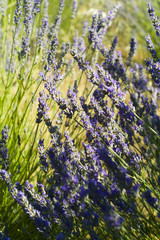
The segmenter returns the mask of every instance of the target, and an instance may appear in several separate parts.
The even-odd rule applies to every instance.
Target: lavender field
[[[117,1],[49,0],[8,0],[0,1],[0,151],[0,240],[90,240],[160,240],[160,51],[159,47],[160,39],[160,24],[159,15],[160,5],[157,0],[149,2],[144,0]]]

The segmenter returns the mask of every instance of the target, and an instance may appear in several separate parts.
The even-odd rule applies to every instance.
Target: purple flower
[[[7,146],[8,135],[9,129],[7,125],[6,124],[1,133],[2,134],[2,138],[0,140],[0,164],[2,165],[2,169],[4,169],[8,171],[9,169],[9,157],[8,150],[6,144]]]
[[[71,18],[74,19],[77,11],[78,4],[77,0],[74,0],[72,5],[72,9]]]
[[[36,15],[40,12],[40,8],[43,0],[34,0],[34,6],[33,4],[32,14]]]
[[[147,191],[143,192],[142,196],[146,201],[148,204],[154,207],[157,203],[158,202],[158,198],[157,200],[156,198],[151,196],[151,191],[148,189]]]
[[[151,53],[153,58],[156,59],[157,59],[157,53],[153,44],[151,40],[151,38],[149,34],[147,35],[149,36],[145,37],[145,38],[147,45],[147,47],[150,52]]]
[[[16,8],[15,10],[14,21],[17,26],[20,21],[22,15],[22,11],[21,0],[16,0]]]
[[[160,36],[160,24],[159,17],[155,16],[155,10],[149,2],[148,7],[148,12],[151,18],[152,22],[153,25],[156,31],[157,36]]]
[[[31,32],[32,22],[33,22],[32,11],[32,1],[30,0],[24,0],[24,6],[23,4],[24,12],[24,21],[23,21],[25,26],[25,30],[27,34],[27,36],[29,36]]]
[[[57,235],[56,240],[64,240],[65,239],[65,235],[61,232],[61,233]]]
[[[130,50],[129,54],[126,64],[128,66],[132,65],[131,64],[131,62],[136,50],[136,45],[137,43],[133,37],[130,42]]]

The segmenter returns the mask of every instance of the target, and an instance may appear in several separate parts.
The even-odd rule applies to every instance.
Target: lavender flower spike
[[[24,0],[23,3],[24,17],[24,21],[23,21],[25,26],[25,30],[27,34],[28,38],[30,35],[33,21],[32,10],[32,1],[30,0]]]
[[[150,52],[151,53],[153,58],[156,59],[157,57],[157,53],[153,44],[151,40],[151,38],[149,34],[147,35],[149,36],[145,37],[145,38],[147,45],[147,47]]]
[[[1,134],[2,132],[2,137],[0,141],[0,164],[2,164],[2,168],[6,170],[10,169],[9,168],[9,157],[8,150],[6,146],[7,142],[9,129],[7,125],[6,124],[2,131]]]
[[[130,50],[126,65],[129,66],[130,66],[132,61],[132,57],[134,56],[136,49],[136,45],[137,43],[133,37],[130,42]]]
[[[59,31],[61,20],[63,10],[65,5],[64,4],[65,1],[63,0],[61,0],[59,6],[58,12],[56,17],[55,20],[55,31],[56,29],[55,34],[57,35]]]
[[[76,14],[78,5],[77,0],[74,0],[73,2],[73,6],[72,11],[71,18],[74,19]]]
[[[148,12],[151,18],[152,22],[153,25],[156,31],[157,36],[160,36],[160,24],[159,17],[157,16],[155,16],[155,10],[149,2],[148,7]]]
[[[15,24],[18,24],[20,21],[22,13],[22,6],[21,5],[22,1],[20,0],[16,0],[16,7],[15,11],[14,20]]]

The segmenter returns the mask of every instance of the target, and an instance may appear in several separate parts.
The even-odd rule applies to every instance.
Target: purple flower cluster
[[[104,47],[102,40],[119,8],[119,2],[108,14],[104,19],[101,12],[94,16],[88,33],[88,47],[86,47],[84,40],[86,28],[86,21],[80,37],[77,30],[72,43],[64,43],[60,49],[58,36],[62,14],[64,7],[64,1],[60,1],[59,9],[53,26],[49,26],[47,18],[43,18],[41,29],[39,33],[38,46],[41,47],[43,38],[47,32],[47,40],[48,48],[44,57],[44,69],[40,76],[44,84],[44,89],[39,93],[36,123],[48,132],[48,140],[44,137],[39,140],[38,146],[40,174],[37,175],[38,181],[34,187],[28,180],[23,187],[19,182],[12,183],[9,172],[9,158],[7,146],[8,132],[7,125],[2,131],[2,138],[0,142],[0,161],[1,167],[0,174],[1,178],[6,184],[11,195],[34,222],[39,232],[43,234],[46,239],[85,239],[89,235],[91,239],[127,239],[131,235],[131,239],[152,238],[157,228],[157,220],[160,216],[160,200],[159,196],[160,184],[160,128],[159,105],[160,94],[159,90],[160,84],[160,62],[156,51],[150,37],[146,37],[147,47],[153,59],[146,60],[147,75],[142,65],[131,63],[136,49],[136,41],[132,38],[130,44],[130,50],[128,60],[124,63],[120,52],[116,51],[118,40],[116,35],[109,50]],[[92,87],[91,91],[80,94],[78,77],[71,79],[66,98],[61,92],[60,83],[68,76],[72,78],[71,74],[73,66]],[[32,9],[30,1],[24,1],[24,19],[25,29],[30,32],[31,18],[39,12],[42,1],[35,1]],[[149,14],[158,33],[158,21],[154,16],[154,9],[149,5]],[[57,106],[57,112],[56,119],[52,120],[53,103]],[[22,53],[27,54],[25,37],[22,42]],[[77,1],[73,1],[72,19],[77,7]],[[16,24],[20,16],[17,1]],[[88,57],[88,51],[92,51],[92,58]],[[96,58],[95,52],[100,53],[100,58]],[[146,226],[152,229],[151,233],[146,230]],[[55,225],[59,230],[54,234]],[[73,64],[68,71],[68,65]]]
[[[149,2],[148,7],[148,12],[152,21],[152,23],[156,31],[157,36],[160,36],[160,24],[159,17],[157,16],[155,16],[155,10]]]
[[[136,42],[134,38],[132,38],[130,44],[130,50],[129,55],[127,60],[128,60],[126,64],[128,66],[132,65],[131,64],[132,58],[134,56],[136,49]]]
[[[72,11],[71,18],[74,19],[76,14],[78,5],[77,0],[74,0],[73,2],[73,6]]]
[[[94,15],[92,18],[92,24],[93,25],[89,26],[89,31],[88,40],[90,44],[91,44],[93,49],[104,47],[102,41],[104,37],[104,36],[111,24],[116,15],[117,12],[120,6],[121,6],[119,2],[118,1],[114,8],[110,11],[109,11],[107,16],[104,18],[103,19],[102,11],[99,11],[99,13]]]
[[[9,168],[9,157],[8,150],[6,144],[7,144],[8,136],[9,129],[7,125],[6,124],[1,133],[2,134],[2,138],[0,140],[0,164],[2,167],[2,169],[8,170]]]
[[[42,199],[40,195],[34,192],[33,185],[29,184],[27,180],[23,193],[21,185],[17,182],[14,187],[11,181],[10,176],[7,171],[1,169],[0,174],[2,178],[6,183],[8,187],[8,189],[11,195],[23,209],[25,213],[26,213],[31,217],[29,218],[33,219],[39,231],[44,233],[45,236],[48,236],[48,232],[50,231],[50,223],[43,215],[41,211],[42,211],[43,208],[45,212],[45,206],[49,204],[44,200],[46,199]],[[37,206],[39,202],[40,206],[41,209],[38,210],[36,206]],[[31,201],[32,198],[32,204],[30,203]]]
[[[61,0],[59,6],[58,12],[56,16],[55,21],[55,22],[54,26],[56,37],[59,32],[60,28],[61,21],[62,15],[62,14],[65,4],[64,5],[65,1],[63,0]]]
[[[21,16],[23,12],[22,11],[21,1],[20,0],[16,0],[16,7],[15,11],[14,20],[15,24],[18,24],[20,22]]]
[[[33,18],[32,13],[32,1],[30,0],[28,1],[24,0],[24,6],[23,4],[24,10],[24,22],[23,20],[25,27],[25,28],[27,35],[29,35],[31,30]]]
[[[33,6],[32,13],[35,15],[39,13],[40,11],[41,5],[43,1],[44,0],[34,0],[34,5]]]
[[[146,37],[147,47],[151,54],[153,59],[150,58],[145,60],[147,68],[147,70],[151,75],[154,82],[156,86],[156,87],[160,88],[160,79],[159,75],[160,67],[160,59],[158,57],[157,53],[153,44],[150,36],[149,35]],[[151,5],[152,4],[148,4],[148,11],[152,21],[154,28],[155,26],[157,36],[160,36],[160,26],[159,17],[155,17],[155,15],[154,11],[155,11]]]

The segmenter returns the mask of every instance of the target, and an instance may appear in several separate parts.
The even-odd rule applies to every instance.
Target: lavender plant
[[[138,63],[134,64],[132,62],[136,48],[136,41],[132,38],[130,42],[130,49],[127,59],[123,60],[120,52],[116,50],[118,39],[117,35],[113,40],[111,47],[108,50],[102,41],[120,6],[119,2],[104,18],[101,12],[94,15],[86,33],[86,21],[81,36],[77,31],[72,42],[60,45],[59,36],[63,10],[65,1],[60,1],[59,7],[54,24],[50,25],[46,11],[48,5],[46,1],[26,1],[21,9],[19,0],[17,1],[15,16],[15,37],[13,41],[7,78],[4,82],[5,87],[13,83],[11,67],[15,49],[15,40],[22,9],[24,16],[24,27],[25,36],[22,37],[21,48],[16,57],[20,67],[17,74],[21,90],[16,93],[20,98],[16,111],[31,84],[29,80],[37,64],[42,67],[39,72],[37,89],[34,94],[38,91],[41,81],[44,87],[39,93],[35,123],[38,127],[33,126],[33,142],[25,156],[23,156],[25,140],[18,134],[17,139],[17,146],[21,147],[17,156],[21,155],[28,161],[32,156],[32,161],[28,167],[29,173],[26,172],[26,165],[21,166],[16,178],[14,163],[17,169],[19,163],[13,160],[12,142],[7,146],[7,142],[15,136],[13,122],[9,122],[10,131],[6,125],[4,126],[0,143],[0,180],[6,193],[10,198],[10,211],[16,209],[17,218],[15,222],[21,233],[20,237],[39,239],[131,239],[159,239],[160,197],[159,193],[160,187],[159,163],[160,157],[160,123],[159,58],[150,37],[146,37],[146,41],[151,57],[145,60],[145,67]],[[14,239],[12,224],[4,221],[2,229],[4,236],[8,227],[8,236]],[[148,8],[149,14],[156,30],[158,33],[158,18],[153,14],[154,10],[149,3]],[[19,121],[26,124],[28,120],[26,116],[30,103],[28,104],[20,121],[16,116],[15,125]],[[44,12],[41,28],[35,17]],[[74,19],[77,8],[77,1],[73,1],[72,18]],[[88,81],[87,88],[81,91],[80,84]],[[70,83],[65,92],[63,82],[69,79]],[[37,148],[39,155],[39,162],[36,158],[35,145],[39,139]],[[32,38],[37,23],[37,40]],[[2,108],[2,115],[3,123],[6,123],[7,119]],[[1,102],[4,104],[7,97],[7,90]],[[36,45],[36,49],[32,48],[31,38]],[[19,221],[27,222],[26,228]],[[22,208],[24,213],[17,214]],[[31,69],[27,64],[31,61]],[[28,80],[25,81],[24,74]],[[20,34],[23,29],[19,29]],[[37,74],[39,69],[35,69]],[[73,72],[74,68],[77,73]]]
[[[0,4],[0,38],[1,46],[0,50],[1,58],[1,74],[0,81],[1,85],[0,96],[0,129],[2,132],[2,136],[0,146],[0,164],[2,169],[9,170],[10,173],[14,182],[19,181],[22,185],[27,180],[33,180],[38,167],[37,161],[36,161],[39,133],[36,127],[36,116],[34,112],[38,90],[41,86],[41,82],[39,74],[39,69],[43,69],[45,65],[44,59],[47,54],[49,47],[51,41],[47,42],[49,31],[48,1],[17,1],[10,3],[5,1],[6,4]],[[5,237],[9,228],[14,237],[14,224],[17,224],[16,234],[24,234],[25,230],[25,223],[28,221],[9,195],[10,194],[1,180],[1,191],[0,224],[0,230],[5,234],[1,234]],[[22,224],[16,222],[17,216],[21,216]],[[7,134],[9,134],[8,142],[8,146],[6,146],[7,142]],[[34,228],[33,224],[30,225]]]

